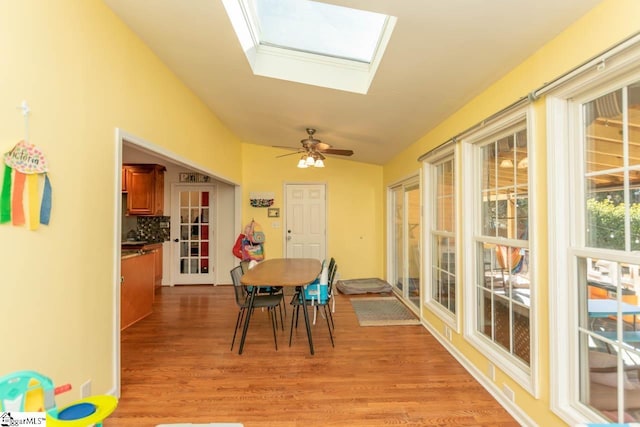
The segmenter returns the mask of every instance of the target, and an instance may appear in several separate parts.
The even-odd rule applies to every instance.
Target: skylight
[[[387,19],[386,15],[313,1],[285,0],[253,0],[256,10],[259,44],[268,45],[368,63],[372,62],[382,35]]]
[[[363,94],[367,93],[395,25],[396,17],[308,0],[222,0],[241,45],[254,74],[274,78]]]

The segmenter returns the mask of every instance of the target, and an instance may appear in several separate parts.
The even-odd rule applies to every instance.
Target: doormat
[[[382,326],[405,325],[417,325],[421,322],[414,313],[395,297],[366,297],[362,298],[354,298],[350,299],[352,305],[358,319],[360,326]]]

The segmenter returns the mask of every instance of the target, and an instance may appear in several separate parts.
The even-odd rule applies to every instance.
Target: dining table
[[[640,314],[640,306],[621,301],[621,303],[614,299],[588,299],[588,314],[591,319],[600,318],[606,318],[610,316],[617,316],[619,313],[623,315],[633,315],[633,330],[636,331],[636,316]]]
[[[322,268],[322,264],[318,259],[308,258],[275,258],[262,261],[244,273],[240,280],[241,284],[247,286],[251,286],[251,291],[249,295],[249,302],[241,339],[239,349],[239,354],[242,354],[253,307],[253,303],[258,287],[293,287],[300,288],[312,282],[320,275]],[[310,324],[307,310],[304,308],[303,312],[309,345],[310,353],[314,355],[314,350]],[[303,301],[302,307],[306,307],[306,303],[305,292],[299,292]]]

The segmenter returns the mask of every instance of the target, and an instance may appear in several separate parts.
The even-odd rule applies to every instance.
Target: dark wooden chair
[[[240,279],[243,275],[241,266],[237,266],[230,271],[231,276],[234,287],[235,297],[239,310],[235,327],[231,347],[231,351],[233,348],[238,328],[242,321],[246,313],[249,308],[250,301],[250,297]],[[275,347],[277,351],[276,319],[275,308],[281,304],[283,297],[282,293],[277,294],[262,294],[254,296],[253,309],[258,308],[267,308],[272,324]],[[281,327],[284,329],[284,325]]]

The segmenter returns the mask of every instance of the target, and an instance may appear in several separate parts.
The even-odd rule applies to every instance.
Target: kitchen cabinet
[[[126,188],[127,199],[126,208],[126,215],[159,216],[163,215],[164,199],[164,173],[166,169],[164,166],[155,164],[125,164],[123,167],[124,176],[123,183],[123,189]]]
[[[143,250],[148,250],[152,252],[154,256],[154,291],[156,292],[160,289],[162,285],[163,269],[163,248],[162,243],[157,243],[159,244],[145,245]]]
[[[144,252],[146,253],[124,256],[121,258],[121,296],[120,303],[121,325],[121,331],[145,317],[151,314],[154,297],[155,265],[155,254],[152,252]]]

